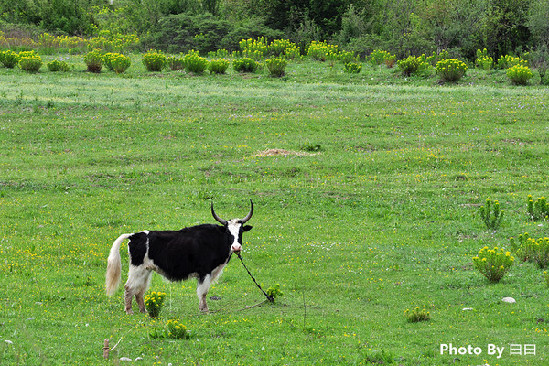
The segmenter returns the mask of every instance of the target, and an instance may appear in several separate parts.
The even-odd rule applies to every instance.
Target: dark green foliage
[[[499,201],[494,199],[493,203],[490,199],[487,199],[485,205],[480,207],[479,211],[481,216],[482,221],[484,222],[488,230],[494,231],[498,229],[501,223],[503,216],[503,212],[500,207]]]
[[[265,64],[271,76],[276,77],[281,77],[285,75],[285,70],[287,63],[287,61],[283,58],[274,58],[270,59],[265,59]]]
[[[186,13],[186,14],[171,15],[161,18],[157,26],[150,31],[150,35],[144,38],[143,42],[149,47],[153,47],[165,50],[171,53],[184,52],[194,48],[204,54],[214,51],[220,48],[224,48],[230,51],[238,50],[240,41],[244,38],[264,36],[270,39],[283,36],[281,32],[273,30],[261,24],[258,18],[253,18],[246,21],[235,24],[229,21],[207,14],[194,15]]]
[[[257,62],[252,59],[248,58],[244,58],[240,59],[235,59],[233,62],[233,66],[234,70],[238,72],[245,73],[247,72],[252,73],[256,71],[259,65]]]
[[[70,67],[66,61],[62,60],[53,60],[47,64],[48,70],[54,72],[61,71],[65,72],[70,70]]]

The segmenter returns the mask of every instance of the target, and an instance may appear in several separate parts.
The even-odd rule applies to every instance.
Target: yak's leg
[[[203,312],[209,312],[208,306],[206,301],[206,297],[210,287],[211,281],[211,276],[212,275],[208,274],[202,278],[198,279],[197,293],[199,300],[199,310]]]
[[[150,282],[152,276],[152,272],[149,270],[147,277],[145,280],[145,284],[137,294],[135,294],[135,298],[138,305],[141,313],[146,313],[146,309],[144,301],[144,295],[148,288],[149,288]]]
[[[151,274],[151,270],[146,268],[144,265],[135,266],[130,264],[128,279],[124,287],[125,289],[124,297],[125,299],[125,310],[127,314],[133,314],[132,305],[132,300],[135,295],[139,307],[141,312],[145,312],[145,308],[144,303],[143,296],[148,287],[150,280]]]

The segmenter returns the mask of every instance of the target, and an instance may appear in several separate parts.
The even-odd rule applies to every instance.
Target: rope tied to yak
[[[244,262],[240,252],[236,252],[237,255],[241,262],[243,266],[250,276],[256,285],[262,292],[266,298],[269,302],[274,303],[274,298],[273,296],[269,296],[257,282],[254,277],[248,269]]]

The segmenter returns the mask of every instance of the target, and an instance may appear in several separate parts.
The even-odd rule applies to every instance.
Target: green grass
[[[88,74],[80,56],[70,60],[77,68],[69,73],[28,73],[0,68],[0,216],[2,223],[0,238],[0,363],[8,365],[118,364],[119,357],[144,358],[143,364],[257,365],[366,364],[425,365],[540,365],[547,362],[549,309],[543,273],[531,264],[516,263],[500,284],[489,284],[473,267],[471,259],[484,245],[510,247],[509,238],[528,231],[531,237],[547,236],[547,222],[529,222],[526,212],[527,194],[539,197],[549,194],[546,163],[549,138],[549,89],[511,86],[502,73],[471,70],[458,84],[438,85],[437,78],[403,78],[390,70],[364,65],[362,74],[344,74],[342,64],[330,70],[325,63],[289,62],[284,79],[272,79],[264,73],[191,76],[178,72],[146,73],[136,56],[126,74]],[[158,325],[143,315],[125,316],[121,288],[111,299],[104,295],[104,274],[111,243],[122,233],[143,230],[170,230],[213,220],[208,210],[212,198],[221,218],[245,216],[251,199],[255,200],[254,229],[244,235],[244,261],[264,288],[278,284],[284,295],[273,305],[245,308],[265,299],[235,257],[209,293],[221,300],[208,300],[212,314],[199,314],[194,280],[172,285],[155,274],[150,289],[168,293],[160,322],[175,318],[190,330],[190,340],[155,339],[149,335]],[[506,215],[498,232],[487,232],[477,209],[488,198],[499,201]],[[482,348],[482,355],[439,355],[441,343]],[[408,322],[404,311],[423,306],[431,314],[428,322]],[[537,344],[536,355],[510,355],[509,344]],[[101,358],[103,339],[116,346],[107,362]],[[506,348],[501,359],[486,354],[489,343]],[[295,154],[263,156],[267,149],[284,149]],[[517,304],[502,304],[503,296],[515,297]],[[125,282],[128,255],[123,254]]]

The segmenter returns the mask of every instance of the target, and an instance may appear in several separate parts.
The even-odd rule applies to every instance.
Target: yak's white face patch
[[[240,220],[235,219],[228,221],[228,222],[227,226],[229,231],[233,237],[233,241],[231,247],[232,252],[239,252],[242,250],[242,246],[240,242],[239,243],[240,232],[241,234],[242,223],[238,221]]]

